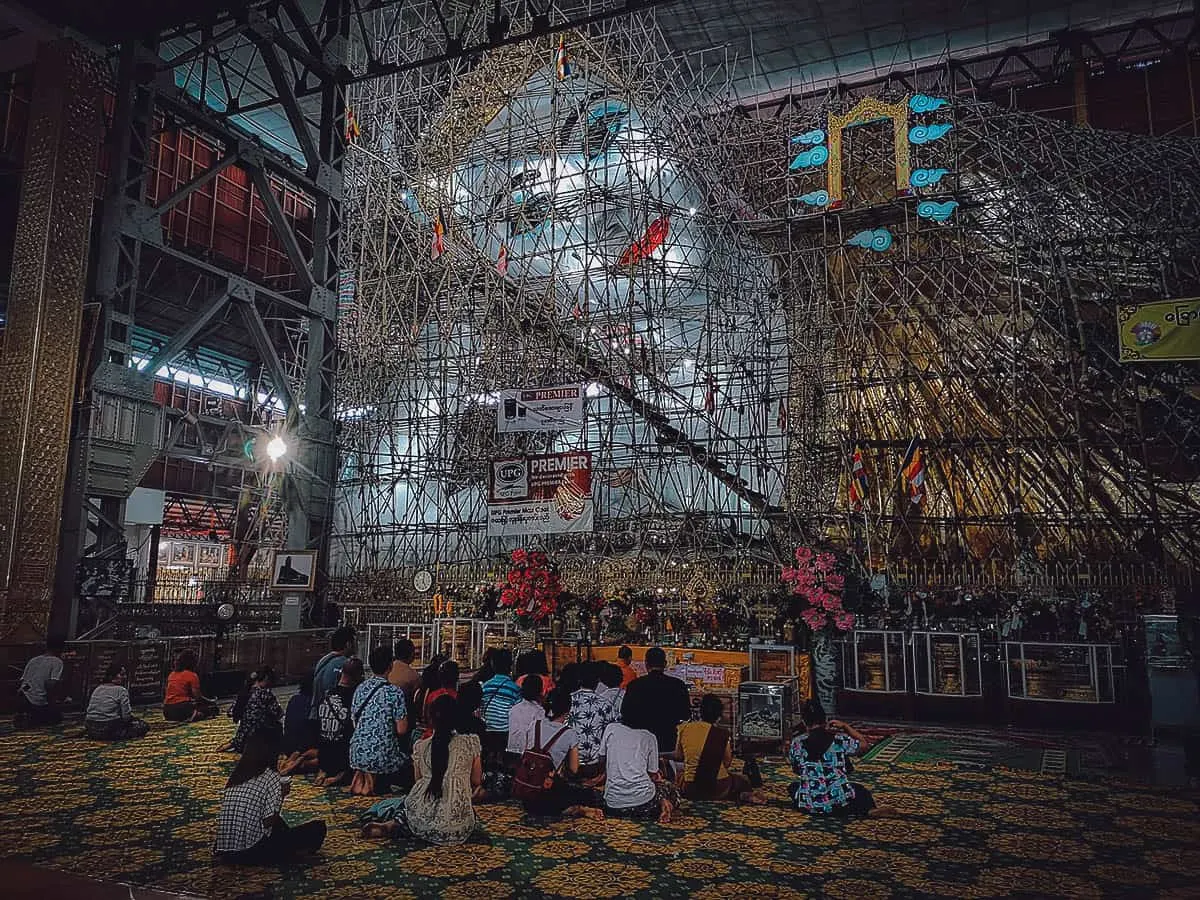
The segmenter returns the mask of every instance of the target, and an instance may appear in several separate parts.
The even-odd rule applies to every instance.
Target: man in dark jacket
[[[684,682],[665,673],[666,655],[661,648],[653,647],[646,650],[645,659],[647,674],[634,680],[626,690],[622,708],[622,718],[627,727],[648,730],[656,736],[660,753],[671,753],[676,749],[677,725],[690,719],[691,713],[688,687]]]

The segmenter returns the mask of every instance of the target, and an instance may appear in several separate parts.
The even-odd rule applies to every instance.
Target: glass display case
[[[368,623],[366,627],[366,646],[359,649],[360,655],[366,656],[373,647],[384,645],[393,646],[398,639],[407,638],[413,642],[415,655],[412,665],[419,668],[424,666],[434,654],[434,646],[433,625],[426,623]]]
[[[908,650],[905,632],[882,630],[855,630],[843,645],[842,662],[842,685],[848,690],[877,693],[908,693]]]
[[[738,688],[738,736],[744,740],[776,741],[781,742],[789,736],[791,724],[792,684],[787,682],[743,682]]]
[[[918,631],[912,633],[912,656],[915,694],[938,696],[982,697],[982,668],[980,635],[976,633],[963,633]]]
[[[470,668],[477,669],[482,663],[483,657],[487,650],[503,647],[513,650],[517,642],[517,636],[515,624],[505,620],[477,620],[472,622],[472,638]]]
[[[1004,642],[1004,654],[1008,696],[1012,698],[1050,702],[1089,703],[1115,703],[1114,657],[1116,649],[1114,645],[1019,642]]]
[[[465,618],[438,618],[433,621],[434,652],[444,655],[457,663],[463,669],[471,669],[473,639],[473,620]]]

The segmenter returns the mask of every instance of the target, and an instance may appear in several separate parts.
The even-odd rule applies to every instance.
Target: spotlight
[[[688,211],[688,215],[691,216],[695,216],[697,212],[697,211],[696,207],[692,206],[694,207],[689,207]]]
[[[268,444],[266,450],[268,455],[272,462],[276,462],[288,452],[288,446],[284,440],[279,436],[275,436]]]

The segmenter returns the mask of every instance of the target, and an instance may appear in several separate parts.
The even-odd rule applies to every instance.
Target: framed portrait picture
[[[202,543],[197,545],[197,557],[196,562],[198,566],[211,568],[220,567],[224,562],[226,558],[226,546],[221,544]]]
[[[196,558],[196,544],[191,542],[173,541],[170,546],[169,563],[173,565],[185,565],[190,566],[195,564]]]
[[[272,573],[270,585],[271,589],[297,591],[312,591],[315,585],[317,551],[305,550],[275,550],[272,562]]]

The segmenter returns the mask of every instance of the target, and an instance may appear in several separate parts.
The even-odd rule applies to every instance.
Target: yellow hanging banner
[[[1200,360],[1200,297],[1179,300],[1131,305],[1118,305],[1117,313],[1119,361],[1123,363],[1163,361]]]

